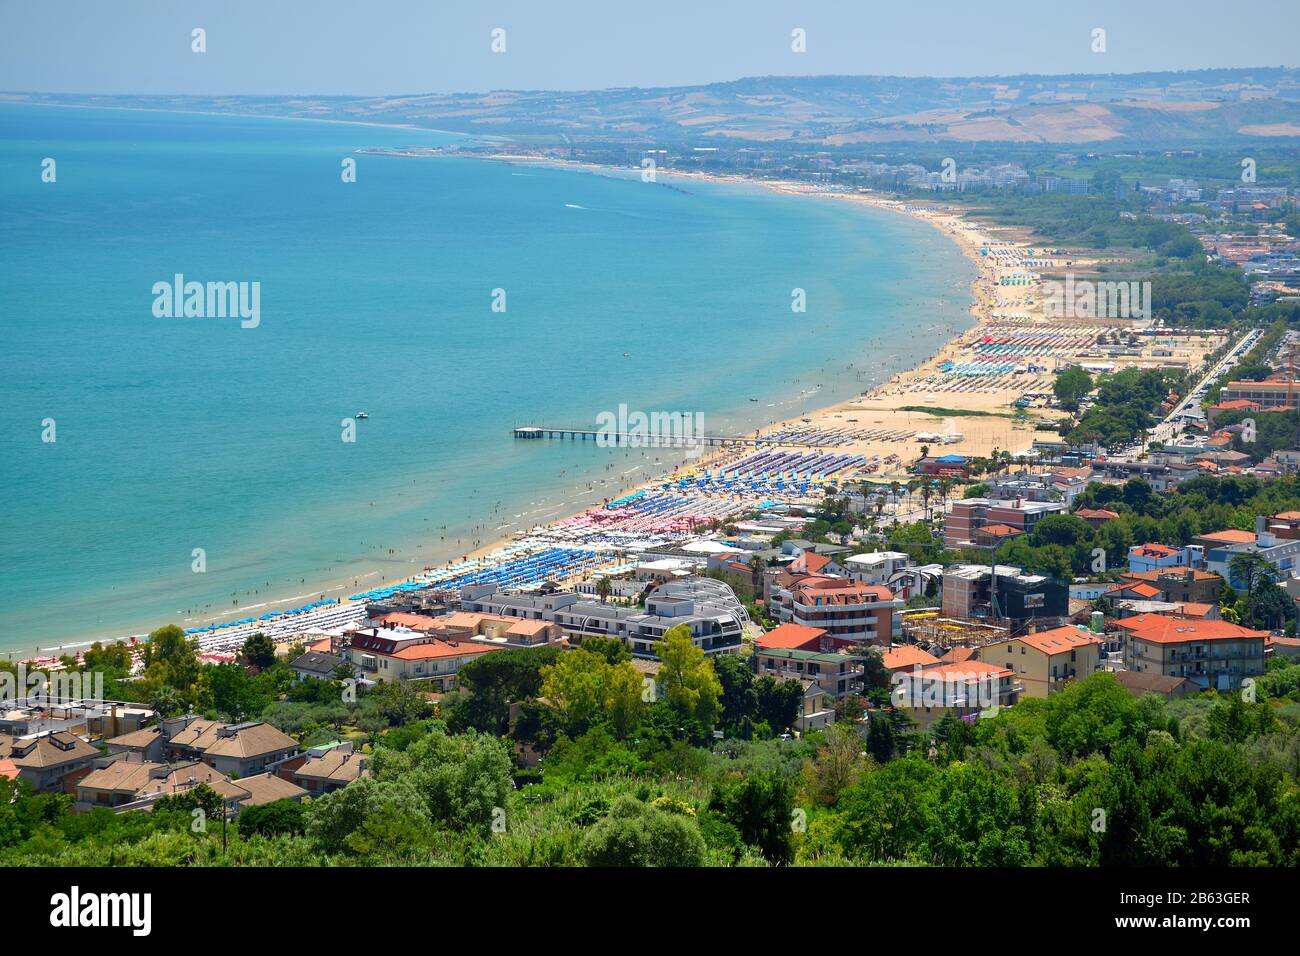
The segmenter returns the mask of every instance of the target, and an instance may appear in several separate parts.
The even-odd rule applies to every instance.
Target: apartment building
[[[555,623],[561,635],[576,643],[589,636],[612,637],[625,641],[635,657],[655,659],[654,645],[672,628],[683,625],[689,629],[694,644],[707,654],[738,653],[749,616],[743,604],[723,581],[705,577],[689,577],[660,584],[646,596],[644,609],[582,600],[571,592],[537,595],[500,594],[490,585],[464,589],[461,598],[462,610]]]
[[[438,692],[454,689],[459,669],[484,654],[503,649],[507,643],[479,640],[473,628],[445,626],[431,631],[415,631],[404,628],[371,627],[354,630],[345,636],[346,646],[342,651],[359,671],[363,679],[390,682],[400,680],[425,682]]]
[[[1300,400],[1300,382],[1286,380],[1236,381],[1230,382],[1222,389],[1220,397],[1221,403],[1244,401],[1256,403],[1262,409],[1270,409],[1282,407],[1295,407]]]
[[[779,577],[774,583],[770,604],[772,616],[779,621],[820,629],[826,632],[825,641],[829,647],[845,647],[862,643],[888,646],[897,626],[896,613],[904,604],[887,587],[863,583],[846,578],[806,575],[783,583]]]
[[[1280,579],[1291,578],[1300,558],[1300,538],[1279,538],[1268,526],[1269,519],[1262,516],[1256,518],[1256,528],[1254,532],[1230,529],[1200,535],[1193,541],[1204,546],[1204,568],[1221,576],[1235,589],[1241,590],[1245,583],[1234,578],[1230,568],[1232,559],[1238,554],[1249,553],[1257,555],[1275,568]]]
[[[1022,498],[1006,499],[974,498],[950,502],[944,520],[944,546],[953,550],[981,545],[980,531],[987,526],[1004,526],[1019,534],[1031,533],[1041,519],[1050,514],[1067,512],[1067,505],[1061,501],[1035,501]]]
[[[948,714],[964,720],[975,720],[982,713],[991,713],[995,708],[1015,705],[1024,687],[1010,669],[975,659],[962,662],[942,663],[922,670],[900,671],[892,676],[891,698],[895,706],[907,709],[909,715],[923,732]]]
[[[165,748],[166,759],[170,761],[200,761],[227,775],[249,776],[264,771],[273,764],[298,753],[299,747],[296,741],[273,726],[260,721],[251,721],[232,725],[187,715],[162,721],[162,729],[167,740]]]
[[[1155,589],[1155,600],[1178,603],[1217,604],[1224,579],[1216,573],[1190,567],[1176,567],[1152,570],[1124,572],[1121,576],[1122,582],[1143,583]]]
[[[1189,566],[1191,562],[1191,552],[1186,548],[1176,548],[1155,542],[1132,546],[1128,551],[1128,563],[1130,572],[1145,572],[1168,568]]]
[[[978,649],[978,658],[986,663],[1001,665],[1016,675],[1025,696],[1043,698],[1062,689],[1069,682],[1083,679],[1100,668],[1102,641],[1090,632],[1076,626],[1063,626],[984,646]]]
[[[813,681],[834,701],[851,695],[862,694],[865,669],[861,658],[851,655],[774,647],[770,648],[759,647],[755,652],[756,671],[759,677],[770,675],[781,680],[792,679]]]
[[[1124,660],[1128,670],[1189,679],[1201,689],[1228,690],[1240,687],[1244,678],[1258,676],[1264,672],[1265,651],[1268,632],[1251,630],[1225,621],[1185,619],[1153,614],[1144,614],[1120,620],[1116,624],[1125,633]]]
[[[36,792],[55,792],[67,790],[101,755],[100,750],[79,736],[67,731],[56,731],[28,737],[6,738],[8,745],[5,755],[12,763],[19,778],[30,783]]]

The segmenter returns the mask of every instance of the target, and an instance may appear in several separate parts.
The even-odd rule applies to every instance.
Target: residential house
[[[349,632],[346,653],[365,679],[393,682],[400,680],[428,682],[441,691],[454,688],[458,671],[466,664],[480,656],[501,649],[498,645],[473,640],[472,632],[462,629],[445,628],[430,632],[420,632],[404,629],[367,628]]]
[[[816,651],[829,650],[830,644],[827,640],[827,632],[821,628],[791,623],[783,623],[757,637],[756,645],[758,649],[782,649]]]
[[[116,808],[142,800],[180,793],[204,783],[210,785],[227,780],[225,776],[215,769],[199,762],[189,761],[178,764],[139,760],[125,755],[91,771],[76,784],[76,803],[80,808],[103,807]]]
[[[924,668],[941,663],[940,659],[935,657],[914,644],[904,644],[891,647],[883,653],[882,658],[885,669],[889,672],[890,676],[901,671],[911,671],[917,668]]]
[[[1175,567],[1191,565],[1191,552],[1186,548],[1175,548],[1159,543],[1151,542],[1129,548],[1128,563],[1130,572],[1144,572]]]
[[[248,807],[262,805],[281,800],[299,801],[308,796],[308,791],[270,771],[234,780],[224,780],[215,782],[210,786],[223,796],[225,804],[237,814]]]
[[[259,721],[252,721],[234,725],[224,725],[217,729],[214,740],[207,745],[201,756],[203,762],[230,776],[248,777],[266,770],[279,761],[298,753],[299,747],[296,741],[273,726]]]
[[[1242,590],[1246,583],[1236,579],[1230,570],[1232,559],[1240,554],[1248,553],[1256,555],[1272,565],[1281,579],[1292,578],[1300,553],[1300,539],[1280,539],[1267,527],[1269,519],[1261,515],[1256,520],[1255,532],[1229,529],[1200,535],[1193,541],[1205,547],[1205,568],[1224,577],[1235,590]]]
[[[71,786],[92,767],[95,760],[101,756],[100,750],[80,737],[67,731],[57,731],[34,736],[13,738],[7,756],[17,769],[19,778],[28,781],[36,792],[70,791]]]
[[[1149,672],[1118,670],[1111,673],[1118,683],[1134,697],[1141,697],[1147,694],[1157,694],[1171,700],[1183,697],[1198,690],[1196,686],[1187,678],[1167,676]]]
[[[1075,516],[1080,518],[1094,528],[1099,527],[1106,522],[1115,519],[1119,517],[1118,513],[1105,509],[1080,508],[1074,512]]]
[[[331,747],[309,750],[300,762],[292,761],[280,772],[282,776],[288,775],[294,783],[314,796],[339,789],[370,773],[367,758],[362,754],[354,752],[350,742]]]
[[[987,663],[1002,665],[1014,673],[1024,688],[1024,695],[1032,697],[1043,697],[1060,690],[1069,682],[1080,680],[1099,669],[1102,641],[1085,629],[1072,626],[1065,626],[1028,634],[979,648],[979,659]]]
[[[347,658],[337,655],[312,651],[307,651],[288,665],[299,680],[308,679],[333,680],[340,671],[340,667],[351,673],[354,667]]]
[[[124,754],[138,761],[155,762],[163,762],[166,752],[168,739],[161,724],[147,727],[105,740],[105,746],[109,755]]]
[[[800,682],[803,687],[803,696],[798,717],[794,727],[801,733],[822,729],[835,721],[834,709],[827,693],[817,681],[810,679],[805,679]]]
[[[1158,592],[1158,600],[1185,603],[1217,604],[1224,579],[1213,572],[1187,567],[1175,567],[1143,571],[1129,571],[1121,574],[1121,581],[1147,584]]]

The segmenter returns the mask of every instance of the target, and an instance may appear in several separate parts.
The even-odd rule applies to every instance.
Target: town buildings
[[[944,519],[944,547],[954,550],[971,547],[988,546],[989,542],[980,538],[980,531],[989,526],[1002,526],[1016,533],[1031,533],[1040,520],[1050,514],[1064,513],[1068,506],[1062,501],[1036,501],[1025,499],[1010,499],[970,498],[951,502]]]
[[[490,585],[464,589],[460,602],[463,610],[555,624],[560,635],[577,644],[587,636],[611,637],[625,641],[635,657],[656,658],[654,646],[671,629],[685,624],[695,644],[708,654],[733,653],[740,649],[743,632],[749,621],[748,613],[733,591],[724,582],[705,577],[689,577],[660,584],[645,597],[644,609],[582,600],[573,592],[559,592],[546,595],[503,594]]]
[[[1013,672],[1023,687],[1024,696],[1045,697],[1063,688],[1067,682],[1082,680],[1100,668],[1102,640],[1089,632],[1076,626],[1062,626],[983,646],[978,649],[978,659],[987,663],[1001,665]]]
[[[1128,670],[1188,679],[1201,689],[1224,691],[1239,688],[1243,679],[1264,673],[1266,632],[1251,630],[1228,622],[1183,619],[1148,613],[1120,620],[1116,624],[1126,635],[1124,647],[1124,663]]]
[[[909,715],[923,732],[948,714],[964,720],[973,721],[983,713],[992,715],[998,708],[1016,704],[1024,687],[1010,669],[975,659],[961,662],[943,663],[930,667],[897,672],[892,677],[891,699],[895,706],[906,708]]]
[[[1036,619],[1060,619],[1068,615],[1068,586],[1043,575],[1026,573],[1019,568],[1003,565],[960,564],[947,567],[943,573],[942,602],[943,617],[961,619],[994,619],[1012,623]]]
[[[773,585],[770,607],[772,617],[783,623],[792,623],[823,630],[835,646],[849,646],[862,643],[888,645],[896,629],[895,612],[904,605],[888,588],[844,578],[829,577],[820,575],[780,576]]]

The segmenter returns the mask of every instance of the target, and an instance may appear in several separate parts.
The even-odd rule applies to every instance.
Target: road
[[[1233,347],[1198,383],[1188,394],[1151,432],[1151,441],[1166,443],[1172,441],[1180,429],[1179,418],[1188,415],[1200,418],[1205,417],[1200,405],[1205,394],[1216,380],[1232,368],[1257,342],[1264,330],[1255,328],[1241,338]]]

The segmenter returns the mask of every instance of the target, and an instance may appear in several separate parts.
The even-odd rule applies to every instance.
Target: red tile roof
[[[1142,557],[1160,558],[1165,557],[1171,557],[1179,554],[1181,550],[1158,543],[1147,543],[1130,548],[1130,553]]]
[[[1024,534],[1022,530],[1003,524],[991,524],[977,529],[977,533],[985,534],[996,537],[1004,537]]]
[[[819,641],[826,633],[823,629],[786,622],[758,637],[757,644],[760,648],[768,649],[773,648],[802,649]]]
[[[1255,542],[1256,536],[1254,532],[1244,531],[1233,529],[1228,529],[1199,536],[1204,539],[1226,544],[1246,544]]]
[[[941,660],[926,652],[914,645],[903,645],[884,652],[883,656],[884,666],[891,670],[910,669],[916,666],[926,667],[939,664]]]
[[[1117,621],[1117,626],[1132,633],[1132,637],[1145,641],[1162,644],[1249,638],[1265,638],[1269,636],[1269,632],[1252,630],[1220,620],[1203,620],[1171,617],[1157,614],[1144,614]]]
[[[1104,509],[1098,509],[1080,508],[1074,514],[1078,517],[1085,519],[1094,519],[1107,520],[1119,517],[1118,513]]]
[[[1049,656],[1074,650],[1081,647],[1100,644],[1102,642],[1097,637],[1077,627],[1065,626],[1022,636],[1019,640],[1024,644]]]

